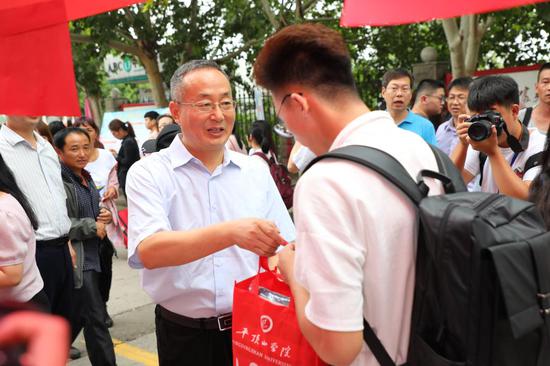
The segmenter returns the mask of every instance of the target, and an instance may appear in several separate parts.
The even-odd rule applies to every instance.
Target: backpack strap
[[[272,165],[270,163],[270,161],[266,155],[262,152],[256,152],[251,155],[253,155],[261,157],[268,165]]]
[[[428,144],[432,151],[434,155],[438,165],[439,172],[451,180],[453,193],[456,192],[465,192],[467,189],[466,185],[460,172],[452,161],[447,154],[446,154],[438,148],[430,144]],[[447,188],[445,193],[451,193]]]
[[[484,153],[480,152],[479,155],[480,173],[479,172],[480,178],[479,185],[481,186],[483,182],[483,174],[484,166],[487,160],[488,156]]]
[[[363,323],[364,327],[363,332],[363,337],[371,351],[380,365],[383,366],[397,366],[389,355],[381,342],[366,319],[365,318]]]
[[[376,148],[360,145],[349,145],[331,151],[325,154],[318,156],[310,162],[308,166],[304,169],[303,174],[312,166],[319,161],[328,158],[333,158],[355,162],[375,171],[395,185],[417,205],[425,197],[425,193],[420,190],[417,184],[411,177],[399,161],[389,154]]]
[[[535,154],[534,154],[528,158],[525,164],[524,169],[523,171],[526,172],[530,169],[534,167],[538,166],[542,164],[545,151],[541,151]]]
[[[523,125],[527,127],[529,124],[533,110],[533,107],[528,107],[526,109],[524,117],[522,121]]]

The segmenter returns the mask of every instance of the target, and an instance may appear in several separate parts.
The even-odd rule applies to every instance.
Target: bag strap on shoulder
[[[528,126],[530,121],[533,110],[533,107],[530,107],[526,108],[525,114],[523,119],[522,122],[524,126]]]
[[[325,154],[319,156],[312,160],[302,173],[303,175],[312,166],[319,161],[328,158],[333,158],[350,161],[360,164],[377,172],[396,186],[417,205],[425,196],[405,169],[394,157],[383,151],[372,147],[357,145],[350,145],[333,150]]]
[[[270,164],[270,161],[266,155],[262,152],[256,152],[251,155],[262,157],[261,158],[268,164]]]
[[[466,185],[460,172],[452,161],[447,154],[446,154],[438,148],[430,144],[429,146],[433,153],[436,159],[438,165],[439,173],[445,176],[451,181],[453,193],[456,192],[465,192],[467,189]],[[445,189],[446,193],[452,193]]]

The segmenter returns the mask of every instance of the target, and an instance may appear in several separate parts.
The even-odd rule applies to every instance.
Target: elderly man
[[[231,133],[235,118],[235,106],[228,77],[215,63],[205,60],[188,62],[177,69],[171,80],[171,94],[170,111],[182,130],[169,147],[135,164],[129,172],[127,185],[129,213],[129,265],[135,268],[143,268],[142,285],[156,303],[156,333],[160,365],[228,365],[232,364],[231,325],[233,284],[257,273],[259,256],[273,256],[279,246],[285,242],[294,240],[294,227],[274,182],[265,164],[253,158],[227,150],[224,146]]]

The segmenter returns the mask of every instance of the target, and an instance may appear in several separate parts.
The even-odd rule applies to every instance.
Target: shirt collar
[[[202,163],[190,153],[181,140],[181,133],[176,135],[176,136],[170,145],[166,150],[169,157],[172,169],[174,169],[187,164],[193,161],[197,163],[202,165]],[[222,167],[226,167],[231,163],[241,168],[242,165],[231,151],[224,147],[224,156],[222,164]]]
[[[329,150],[330,151],[342,146],[347,139],[351,135],[359,128],[360,128],[366,124],[381,123],[385,123],[389,126],[396,127],[396,126],[389,112],[383,111],[372,111],[363,114],[359,116],[346,125],[339,133],[333,142]]]
[[[446,125],[444,127],[446,131],[456,132],[456,129],[454,125],[453,124],[453,119],[452,117],[444,123],[446,123]]]
[[[5,123],[0,129],[0,136],[4,137],[4,138],[12,147],[19,143],[24,142],[29,143],[25,139],[7,126]],[[35,131],[32,131],[37,141],[37,147],[43,147],[47,141],[43,138]]]

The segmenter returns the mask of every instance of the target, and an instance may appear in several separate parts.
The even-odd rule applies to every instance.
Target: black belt
[[[61,246],[67,244],[69,240],[69,236],[64,236],[58,238],[46,240],[37,240],[36,243],[37,246]]]
[[[231,329],[232,323],[232,313],[223,314],[217,317],[205,318],[191,318],[174,313],[159,305],[157,305],[156,310],[160,316],[164,319],[183,326],[196,329],[215,330],[223,331]]]

